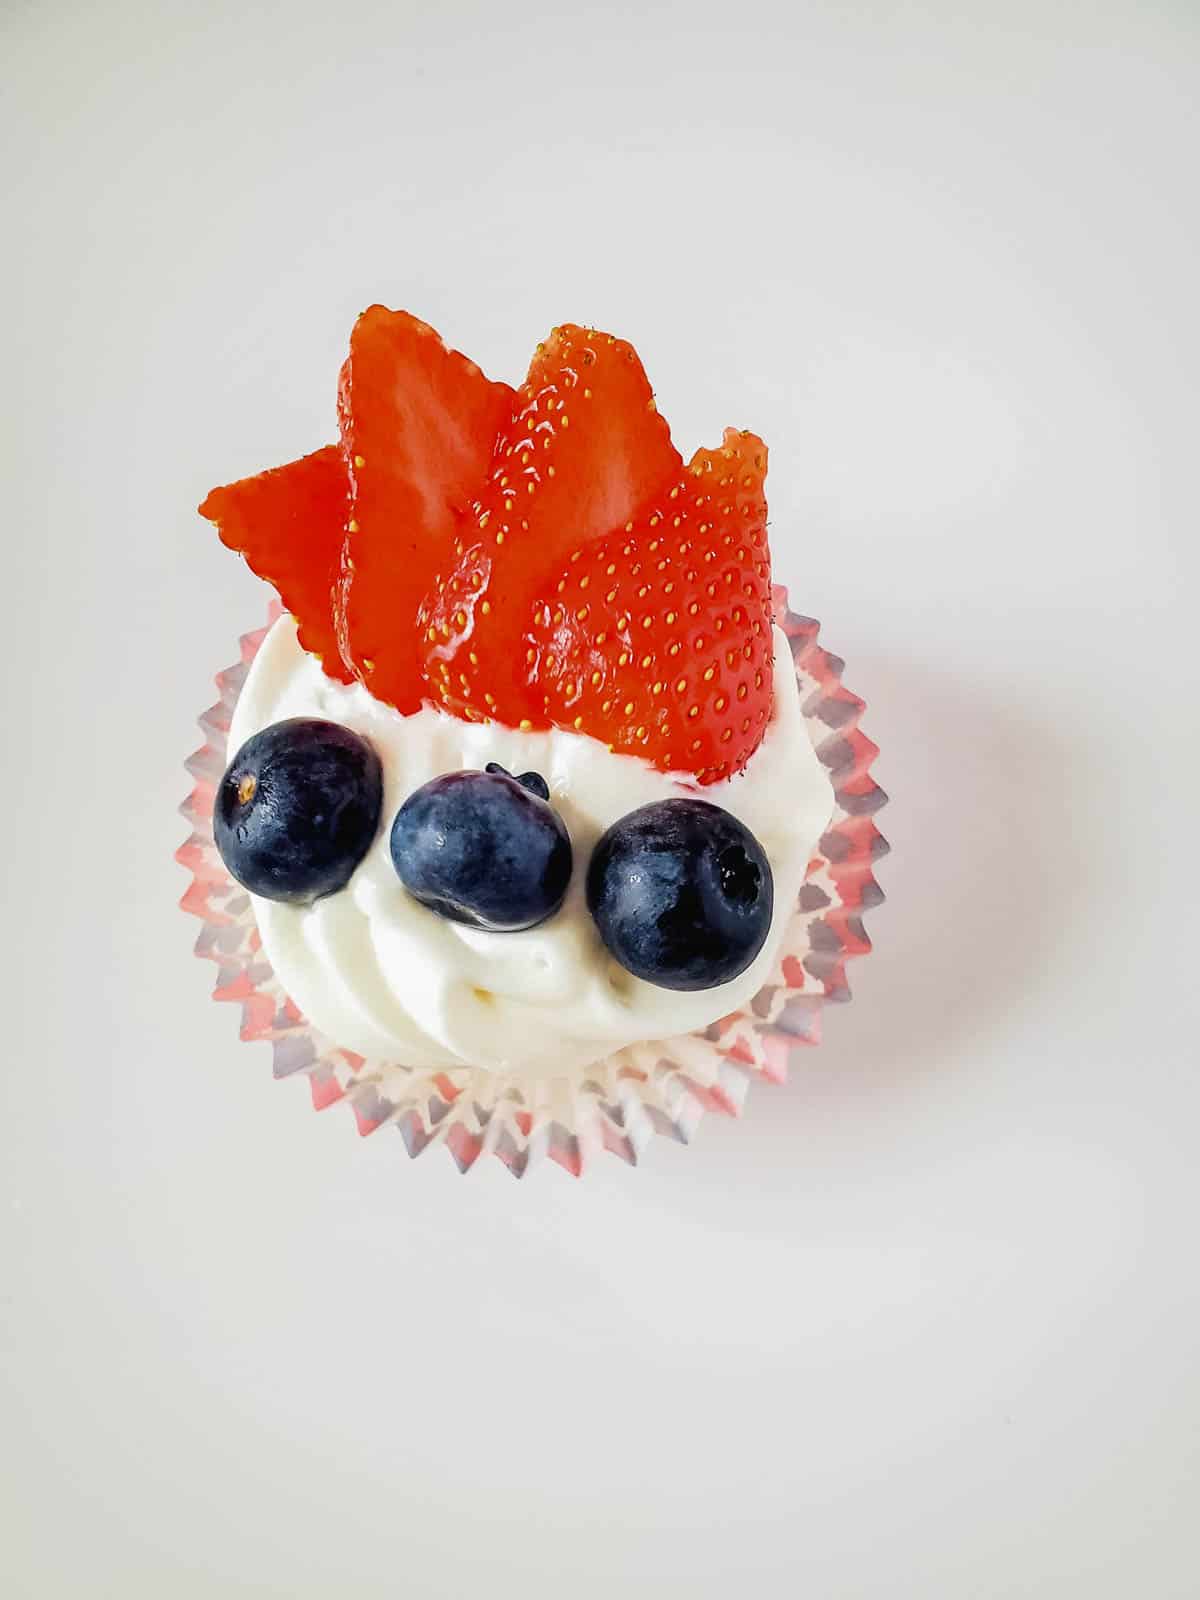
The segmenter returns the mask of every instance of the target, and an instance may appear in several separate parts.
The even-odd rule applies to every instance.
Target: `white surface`
[[[2,23],[7,76],[4,622],[7,1051],[0,1081],[0,1591],[13,1596],[578,1596],[1180,1600],[1197,1592],[1197,1209],[1196,792],[1197,12],[1188,3],[567,7],[342,4],[323,6],[9,5]],[[705,1120],[694,1148],[656,1147],[640,1172],[611,1164],[576,1184],[551,1167],[518,1185],[496,1164],[463,1181],[444,1157],[410,1163],[390,1133],[359,1143],[347,1118],[315,1115],[207,996],[172,861],[193,715],[263,594],[191,511],[209,484],[288,458],[331,435],[335,373],[354,312],[373,299],[412,306],[496,374],[518,376],[535,338],[564,316],[610,326],[638,343],[683,448],[745,422],[771,441],[775,562],[869,698],[894,849],[855,996],[783,1090],[757,1089],[741,1124]]]

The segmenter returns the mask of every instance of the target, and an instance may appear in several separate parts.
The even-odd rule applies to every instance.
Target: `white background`
[[[3,394],[5,1051],[0,1078],[0,1592],[14,1596],[497,1596],[1173,1600],[1198,1593],[1197,987],[1196,890],[1197,175],[1200,14],[1193,3],[906,4],[316,5],[10,4],[0,34],[7,78]],[[348,1114],[313,1115],[302,1083],[272,1084],[267,1047],[239,1044],[234,1010],[211,1004],[173,861],[194,716],[266,596],[192,512],[208,486],[292,457],[332,437],[335,374],[354,314],[375,299],[417,310],[497,376],[519,377],[535,341],[560,318],[607,326],[638,344],[685,454],[732,422],[767,436],[776,571],[849,663],[892,799],[875,952],[785,1089],[756,1088],[741,1122],[705,1120],[691,1149],[657,1143],[640,1171],[610,1161],[577,1183],[548,1165],[519,1185],[496,1163],[463,1179],[440,1153],[411,1164],[393,1132],[359,1142]]]

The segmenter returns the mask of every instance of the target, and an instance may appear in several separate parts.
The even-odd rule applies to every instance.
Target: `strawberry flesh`
[[[609,335],[564,324],[539,346],[491,464],[491,472],[457,537],[453,564],[437,578],[421,618],[428,680],[438,704],[460,716],[547,726],[544,697],[531,677],[527,638],[532,604],[547,576],[578,547],[623,525],[648,499],[678,478],[683,464],[657,411],[649,382],[632,346]]]
[[[490,382],[466,357],[448,348],[432,328],[407,313],[373,305],[358,319],[341,377],[339,403],[342,443],[350,480],[351,498],[343,575],[338,597],[338,624],[344,659],[375,695],[405,713],[418,710],[426,694],[415,625],[421,602],[456,540],[456,516],[467,509],[489,467],[498,435],[512,413],[513,391],[507,384]]]
[[[339,652],[334,625],[333,594],[338,578],[348,505],[348,485],[343,453],[335,446],[327,446],[297,461],[211,491],[199,509],[200,514],[217,525],[220,538],[227,547],[243,554],[252,570],[275,587],[285,607],[298,618],[300,644],[319,658],[328,675],[344,683],[352,680]]]
[[[727,429],[722,448],[699,451],[684,474],[625,530],[577,548],[544,588],[527,639],[536,690],[542,694],[548,722],[602,739],[617,751],[642,756],[663,770],[691,772],[703,785],[717,782],[744,767],[763,737],[771,712],[773,689],[772,601],[764,492],[766,448],[755,435]]]
[[[374,695],[407,715],[429,701],[456,716],[529,728],[563,727],[709,785],[740,771],[760,744],[772,711],[773,619],[764,489],[767,450],[755,435],[727,429],[722,446],[681,463],[633,347],[608,335],[565,324],[540,345],[520,391],[492,382],[415,317],[374,305],[355,325],[338,392],[341,442],[273,471],[212,491],[200,510],[275,588],[298,620],[300,641],[339,682],[361,679]]]

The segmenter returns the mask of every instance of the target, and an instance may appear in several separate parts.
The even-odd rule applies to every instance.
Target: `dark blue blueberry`
[[[572,848],[566,826],[547,802],[549,791],[543,779],[533,772],[515,779],[494,763],[484,772],[466,770],[436,778],[415,791],[399,810],[391,829],[390,848],[395,869],[406,889],[424,905],[449,920],[495,931],[521,931],[543,922],[561,906],[572,872]]]
[[[673,990],[700,990],[728,982],[747,969],[762,947],[772,922],[773,877],[764,851],[751,832],[726,810],[704,801],[680,797],[647,805],[626,815],[605,832],[592,855],[587,878],[587,903],[607,949],[624,968],[645,981]]]
[[[275,901],[305,903],[343,888],[370,847],[379,827],[383,793],[381,762],[372,747],[358,735],[337,724],[318,719],[294,718],[272,724],[246,741],[227,770],[219,786],[214,813],[214,840],[232,877],[254,893]]]
[[[545,801],[549,801],[550,795],[549,788],[544,778],[538,773],[531,771],[516,776],[515,781],[530,792]],[[484,769],[487,774],[499,774],[505,776],[512,776],[499,763],[489,762]]]

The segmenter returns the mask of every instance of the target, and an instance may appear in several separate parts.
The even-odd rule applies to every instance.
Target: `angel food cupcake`
[[[339,387],[340,441],[285,467],[212,491],[200,511],[278,592],[284,611],[256,650],[231,712],[223,774],[213,776],[211,833],[232,899],[253,923],[253,959],[278,989],[283,1021],[341,1057],[338,1093],[358,1094],[403,1124],[418,1083],[436,1082],[447,1109],[470,1090],[477,1115],[419,1119],[426,1137],[484,1145],[499,1100],[525,1108],[493,1141],[532,1139],[537,1105],[559,1104],[543,1121],[578,1146],[581,1095],[622,1081],[645,1108],[666,1073],[697,1072],[696,1051],[716,1049],[731,1018],[769,1032],[756,996],[805,987],[797,929],[810,927],[801,896],[843,800],[828,762],[806,719],[797,642],[815,652],[815,627],[789,617],[771,581],[764,492],[766,448],[755,434],[735,431],[683,462],[632,347],[603,333],[562,325],[538,349],[521,388],[490,380],[413,316],[374,306],[357,321]],[[869,746],[841,776],[869,789]]]

